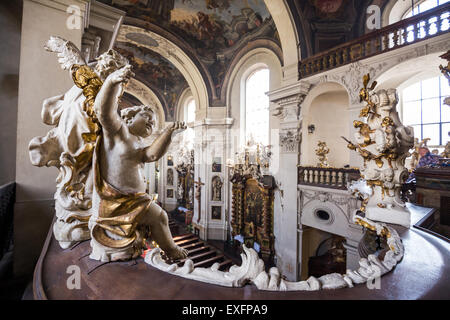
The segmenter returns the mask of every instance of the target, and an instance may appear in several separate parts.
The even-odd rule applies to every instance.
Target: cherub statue
[[[331,150],[327,147],[326,142],[319,141],[318,144],[318,148],[315,150],[316,154],[319,158],[319,162],[317,166],[322,168],[326,168],[331,166],[329,165],[327,155],[330,151]]]
[[[114,50],[107,51],[98,58],[94,69],[86,64],[79,51],[72,43],[57,37],[52,37],[46,46],[47,50],[57,53],[63,69],[69,70],[75,85],[66,94],[47,99],[44,103],[43,114],[44,122],[56,126],[47,136],[34,138],[30,143],[29,149],[32,163],[39,166],[57,166],[60,170],[58,189],[55,195],[57,220],[54,226],[54,234],[62,247],[67,247],[70,243],[91,238],[92,252],[90,258],[105,261],[124,260],[136,257],[141,254],[145,239],[150,233],[169,258],[185,258],[188,252],[175,245],[168,227],[167,215],[145,191],[146,186],[142,177],[143,163],[156,161],[163,156],[169,145],[174,132],[185,128],[184,123],[175,123],[169,127],[149,146],[143,145],[143,138],[152,134],[153,112],[149,106],[136,106],[122,110],[120,117],[118,112],[119,100],[124,91],[124,86],[132,75],[131,68],[127,60]]]
[[[127,64],[107,77],[95,99],[94,110],[102,130],[102,134],[98,136],[95,148],[94,165],[94,172],[93,213],[89,222],[92,236],[91,244],[92,248],[91,258],[104,261],[125,260],[139,256],[142,252],[144,241],[150,234],[170,259],[186,258],[188,252],[176,245],[169,230],[167,213],[145,192],[145,186],[142,182],[142,168],[144,163],[157,161],[165,154],[171,141],[172,135],[175,131],[185,129],[185,124],[176,122],[170,126],[149,146],[144,145],[143,139],[150,136],[152,132],[154,114],[148,106],[136,106],[122,110],[120,118],[118,114],[119,99],[123,93],[124,86],[132,75],[131,66]]]

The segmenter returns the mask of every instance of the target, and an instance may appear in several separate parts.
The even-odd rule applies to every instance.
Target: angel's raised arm
[[[157,138],[155,140],[150,146],[144,149],[144,157],[143,162],[153,162],[159,160],[166,152],[171,142],[172,134],[177,131],[180,131],[186,129],[186,126],[184,122],[175,122],[164,130],[162,134]]]
[[[118,113],[119,99],[123,92],[123,87],[133,74],[131,71],[131,65],[127,65],[122,68],[112,73],[107,77],[95,99],[94,108],[95,112],[100,123],[104,129],[112,133],[118,131],[122,125],[122,121]]]

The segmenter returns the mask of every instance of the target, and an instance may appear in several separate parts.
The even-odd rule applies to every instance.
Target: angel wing
[[[57,53],[58,60],[63,70],[69,70],[75,64],[82,65],[86,65],[86,61],[83,57],[81,52],[72,42],[56,36],[51,36],[47,42],[44,47],[47,51]]]

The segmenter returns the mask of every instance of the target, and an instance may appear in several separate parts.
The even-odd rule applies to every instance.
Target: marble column
[[[310,85],[306,82],[301,82],[272,91],[268,93],[271,103],[271,115],[279,119],[278,148],[274,148],[278,153],[276,157],[279,161],[274,161],[271,166],[271,171],[275,178],[278,188],[275,193],[274,214],[274,225],[276,260],[278,266],[282,274],[286,276],[289,281],[297,281],[300,276],[301,247],[301,235],[297,212],[297,168],[301,133],[300,108],[304,98],[309,91]],[[277,142],[272,140],[274,144]]]

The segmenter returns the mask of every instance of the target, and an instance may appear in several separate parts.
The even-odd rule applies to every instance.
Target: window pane
[[[436,7],[437,5],[437,0],[428,0],[419,5],[419,12],[421,13],[432,8]]]
[[[449,81],[443,76],[440,77],[441,85],[441,94],[442,96],[446,96],[450,95],[450,88]]]
[[[407,101],[420,100],[421,96],[419,95],[421,94],[420,87],[420,82],[417,83],[412,85],[408,87],[403,90],[403,97],[404,101]]]
[[[405,102],[403,105],[403,123],[406,125],[416,124],[420,124],[421,122],[421,101],[414,101],[412,102]]]
[[[422,141],[421,130],[421,126],[419,125],[414,125],[416,126],[412,126],[414,130],[414,138],[418,138],[420,142],[421,139]]]
[[[440,103],[439,98],[435,98],[431,99],[426,99],[422,101],[422,123],[426,124],[427,123],[439,123],[440,121]]]
[[[429,138],[431,139],[428,143],[429,146],[435,145],[439,145],[439,139],[440,131],[439,124],[436,124],[432,125],[424,125],[423,128],[423,137],[425,138]]]
[[[269,69],[263,69],[256,72],[249,77],[246,82],[246,140],[254,139],[257,142],[268,145],[269,141],[269,99],[265,92],[269,91]]]
[[[435,78],[427,79],[422,82],[422,99],[439,97],[439,76]]]
[[[447,142],[450,141],[450,136],[449,138],[450,130],[450,123],[446,123],[442,124],[442,145],[446,145]]]
[[[189,122],[195,121],[195,100],[192,100],[188,103],[187,108],[187,117],[186,121]]]
[[[445,98],[442,98],[441,101],[442,105],[441,103],[442,120],[442,122],[450,122],[450,106],[445,104],[444,103]]]

